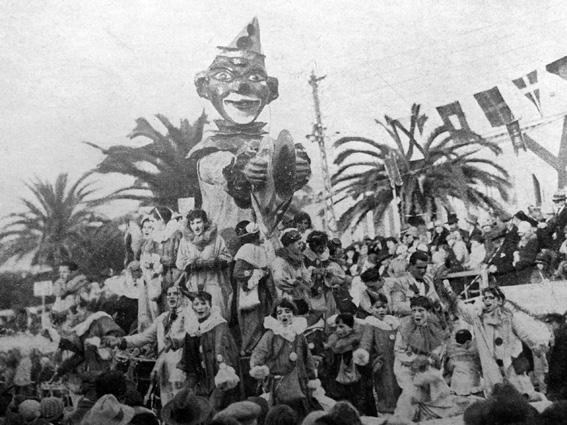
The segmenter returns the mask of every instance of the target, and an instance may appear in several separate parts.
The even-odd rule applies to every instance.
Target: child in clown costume
[[[183,339],[175,338],[173,342],[173,349],[183,346],[182,358],[178,366],[187,376],[187,386],[197,395],[208,398],[212,407],[216,410],[221,410],[229,404],[240,399],[238,369],[238,350],[227,323],[216,306],[212,307],[212,296],[206,292],[199,292],[192,295],[191,307],[187,311],[184,325],[186,332]]]
[[[306,338],[303,333],[307,327],[307,321],[302,317],[296,317],[297,308],[293,302],[283,298],[275,304],[273,312],[271,316],[266,317],[264,324],[266,331],[254,349],[250,361],[250,375],[263,383],[264,392],[269,394],[271,404],[286,404],[302,413],[306,413],[311,409],[313,401],[311,391],[320,387],[320,382],[316,377],[316,371]]]
[[[394,372],[394,346],[400,322],[395,316],[387,315],[388,305],[388,299],[381,293],[371,297],[371,309],[372,315],[364,319],[362,336],[359,349],[354,352],[355,362],[361,365],[371,365],[373,390],[377,413],[393,413],[400,391]]]

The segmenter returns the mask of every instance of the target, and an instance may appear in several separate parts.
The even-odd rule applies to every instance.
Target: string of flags
[[[520,149],[527,150],[519,122],[506,102],[497,86],[473,95],[492,127],[506,127],[517,156]],[[537,110],[539,114],[543,117],[541,106],[540,93],[538,82],[538,71],[534,70],[511,81],[515,86]],[[459,101],[455,101],[436,108],[436,109],[444,124],[450,131],[459,130],[471,130]],[[567,80],[567,55],[546,65],[546,71]]]

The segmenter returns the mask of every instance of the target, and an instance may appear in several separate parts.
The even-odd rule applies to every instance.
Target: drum
[[[140,394],[146,394],[147,391],[151,383],[151,373],[156,363],[156,359],[146,358],[140,357],[136,357],[132,359],[133,363],[133,372],[132,376],[137,389]]]

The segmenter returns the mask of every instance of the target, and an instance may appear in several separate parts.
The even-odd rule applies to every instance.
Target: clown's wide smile
[[[258,97],[252,96],[248,96],[235,93],[232,93],[223,100],[224,108],[228,115],[238,123],[247,123],[254,119],[262,106],[262,102]]]

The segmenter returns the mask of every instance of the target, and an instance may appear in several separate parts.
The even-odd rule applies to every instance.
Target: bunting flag
[[[458,100],[449,104],[441,106],[436,107],[437,110],[445,126],[449,131],[462,130],[470,130],[469,126],[464,113]]]
[[[513,121],[514,119],[513,115],[509,107],[504,100],[497,86],[483,92],[474,94],[474,96],[490,123],[492,127],[497,127],[505,125]]]
[[[506,124],[507,130],[511,139],[515,154],[517,155],[520,148],[527,152],[526,145],[522,134],[520,125],[518,120],[514,120]]]
[[[567,80],[567,56],[564,57],[559,59],[546,65],[546,68],[547,72],[555,74],[562,78]]]
[[[540,97],[540,91],[537,86],[538,80],[537,70],[534,70],[525,76],[512,80],[514,84],[535,106],[540,114],[542,116]]]

